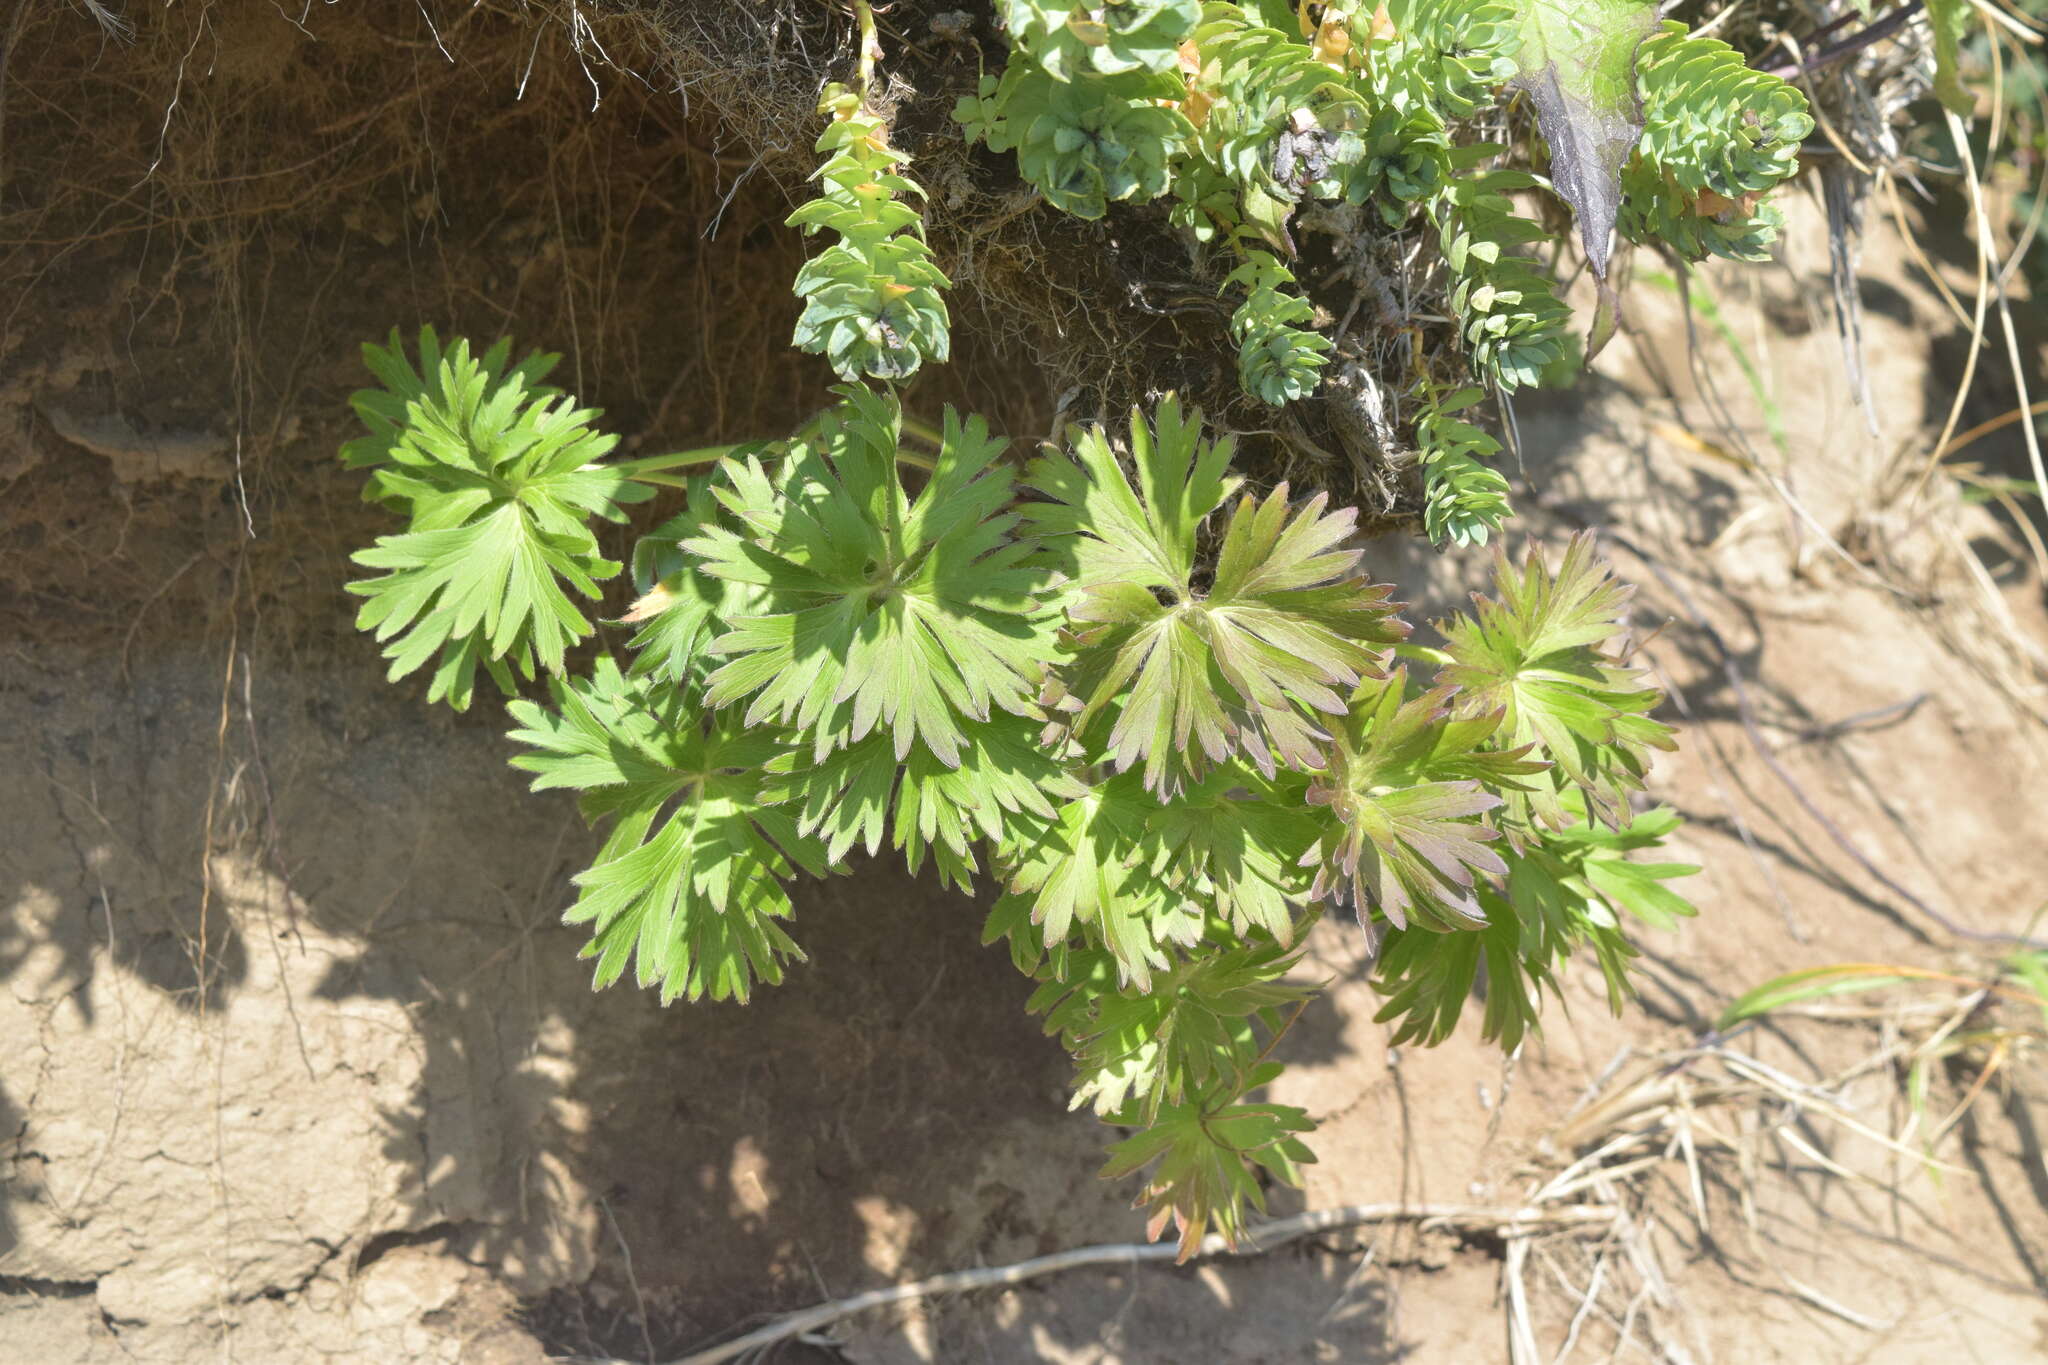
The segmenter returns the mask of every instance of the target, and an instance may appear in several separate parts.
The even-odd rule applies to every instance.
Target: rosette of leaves
[[[1518,74],[1513,54],[1519,42],[1515,9],[1503,0],[1388,0],[1384,12],[1393,29],[1392,39],[1372,42],[1368,27],[1369,59],[1393,101],[1402,106],[1432,110],[1449,119],[1470,119],[1495,102],[1499,88]],[[1361,5],[1353,28],[1370,25],[1375,15],[1372,6]]]
[[[591,599],[622,566],[602,556],[589,524],[592,518],[623,523],[625,506],[649,498],[652,491],[597,463],[617,442],[588,425],[599,414],[540,384],[558,358],[537,353],[509,366],[510,343],[503,340],[479,358],[461,338],[444,350],[431,326],[421,328],[419,368],[415,370],[395,329],[386,346],[364,345],[363,359],[384,387],[357,392],[350,400],[369,432],[342,447],[346,465],[373,470],[363,496],[407,513],[407,529],[351,556],[355,563],[384,573],[348,584],[348,591],[364,598],[356,624],[384,643],[392,681],[434,662],[427,698],[467,709],[479,665],[509,694],[514,672],[531,679],[537,667],[560,671],[566,649],[595,629],[566,591]]]
[[[1201,16],[1200,0],[1108,0],[1095,4],[1058,0],[997,0],[997,9],[1014,48],[1023,53],[1049,75],[1063,81],[1088,73],[1110,75],[1133,71],[1161,72],[1174,67],[1180,46]]]
[[[1295,284],[1293,275],[1272,253],[1254,248],[1225,281],[1225,289],[1244,288],[1246,296],[1234,312],[1229,327],[1238,347],[1238,374],[1244,391],[1270,405],[1280,406],[1315,391],[1333,344],[1327,336],[1306,325],[1313,322],[1314,311],[1308,301],[1289,291]]]
[[[1644,43],[1637,57],[1646,125],[1634,159],[1624,171],[1620,230],[1633,241],[1666,243],[1691,260],[1711,254],[1746,260],[1763,260],[1782,225],[1782,215],[1761,197],[1797,171],[1799,149],[1814,127],[1803,93],[1781,78],[1749,68],[1740,54],[1719,39],[1690,36],[1684,25],[1671,20]]]
[[[566,917],[588,927],[598,985],[632,975],[672,997],[746,998],[803,957],[790,931],[801,882],[888,846],[963,888],[984,871],[1002,887],[983,929],[1038,983],[1032,1006],[1076,1056],[1075,1099],[1126,1130],[1103,1173],[1139,1174],[1152,1233],[1179,1226],[1184,1256],[1212,1229],[1236,1237],[1268,1178],[1299,1183],[1311,1122],[1301,1110],[1257,1098],[1279,1070],[1268,1055],[1315,987],[1300,977],[1301,939],[1329,903],[1346,903],[1389,936],[1379,981],[1404,1037],[1442,1037],[1486,962],[1489,1035],[1510,1044],[1533,1026],[1535,1003],[1566,952],[1592,951],[1618,992],[1628,979],[1623,913],[1654,923],[1688,911],[1664,883],[1686,870],[1631,860],[1670,832],[1669,816],[1626,817],[1626,804],[1664,730],[1646,714],[1655,694],[1609,655],[1623,599],[1577,542],[1554,575],[1539,559],[1499,573],[1498,596],[1446,628],[1445,651],[1408,650],[1436,670],[1426,681],[1383,667],[1407,629],[1358,565],[1353,515],[1278,490],[1250,497],[1228,470],[1230,448],[1169,398],[1150,420],[1135,412],[1121,449],[1098,427],[1040,454],[1019,479],[980,419],[947,414],[932,458],[904,453],[898,399],[855,384],[787,441],[601,467],[585,445],[568,483],[566,400],[534,398],[542,364],[440,351],[429,336],[432,380],[378,353],[391,393],[358,397],[372,433],[348,449],[378,498],[422,517],[549,495],[537,523],[617,515],[616,481],[711,461],[713,472],[681,483],[682,504],[635,548],[630,666],[603,656],[581,677],[535,646],[552,697],[512,704],[519,765],[539,787],[578,791],[586,817],[610,827]],[[428,458],[456,430],[475,449]]]
[[[1557,295],[1553,279],[1517,248],[1548,238],[1541,226],[1516,214],[1507,193],[1536,183],[1524,172],[1494,169],[1469,171],[1450,181],[1434,206],[1444,258],[1455,280],[1448,301],[1458,317],[1461,335],[1473,373],[1509,391],[1539,383],[1544,370],[1563,356],[1571,311]],[[1455,151],[1453,166],[1473,166],[1501,149],[1485,143]]]
[[[1390,227],[1400,227],[1415,204],[1425,203],[1444,186],[1449,162],[1450,140],[1442,120],[1428,108],[1404,109],[1390,103],[1377,108],[1358,135],[1360,146],[1356,170],[1346,187],[1345,198],[1361,205],[1376,196],[1381,218]]]
[[[1203,155],[1236,185],[1245,202],[1222,223],[1248,222],[1277,238],[1277,207],[1262,200],[1335,199],[1345,194],[1357,176],[1364,148],[1356,133],[1368,117],[1367,105],[1346,74],[1317,60],[1311,48],[1292,35],[1256,22],[1235,5],[1209,4],[1194,40],[1196,70],[1188,76],[1187,103],[1201,112],[1199,144]]]
[[[944,362],[950,354],[949,316],[939,290],[950,283],[932,260],[919,211],[905,199],[923,197],[923,189],[898,170],[908,157],[889,146],[883,122],[863,109],[858,97],[837,86],[829,87],[819,109],[831,118],[816,147],[826,159],[814,176],[822,186],[819,195],[798,208],[787,220],[809,234],[829,229],[838,239],[799,269],[793,290],[806,301],[791,342],[805,352],[824,355],[842,379],[852,381],[864,375],[895,380],[913,375],[926,361]]]
[[[1467,387],[1425,404],[1416,422],[1416,442],[1422,458],[1425,496],[1424,515],[1425,533],[1434,541],[1448,541],[1461,546],[1484,545],[1511,514],[1506,477],[1486,461],[1501,452],[1500,442],[1483,429],[1455,415],[1482,401],[1482,391]]]
[[[1000,81],[984,76],[979,96],[962,99],[954,114],[970,138],[980,137],[995,151],[1017,151],[1019,173],[1040,190],[1051,206],[1087,220],[1102,217],[1111,201],[1145,201],[1164,193],[1171,184],[1174,159],[1189,130],[1185,118],[1168,103],[1182,88],[1174,77],[1135,72],[1062,81],[1024,63],[1011,66]]]

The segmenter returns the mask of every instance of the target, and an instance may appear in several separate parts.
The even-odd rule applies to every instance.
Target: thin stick
[[[1846,58],[1896,32],[1922,8],[1922,0],[1910,0],[1907,4],[1893,10],[1850,37],[1821,48],[1808,57],[1795,51],[1794,60],[1781,62],[1762,69],[1771,74],[1787,79],[1796,73],[1809,73]],[[1790,39],[1786,39],[1788,47],[1793,45]]]
[[[646,1358],[647,1365],[656,1365],[656,1357],[646,1305],[633,1265],[630,1249],[607,1200],[600,1194],[599,1202],[613,1233],[622,1257],[629,1286],[634,1297]]]
[[[1101,1245],[1074,1249],[1004,1266],[950,1272],[912,1283],[862,1293],[791,1314],[743,1336],[682,1358],[668,1365],[718,1365],[774,1343],[815,1330],[852,1315],[905,1302],[1008,1285],[1079,1267],[1174,1260],[1178,1253],[1172,1242]],[[1511,1229],[1612,1224],[1617,1214],[1615,1208],[1582,1206],[1548,1210],[1530,1207],[1508,1208],[1429,1204],[1374,1204],[1319,1210],[1268,1223],[1248,1232],[1243,1247],[1234,1247],[1218,1234],[1207,1237],[1196,1254],[1201,1257],[1259,1254],[1314,1233],[1379,1222],[1451,1223],[1462,1226]],[[628,1365],[622,1361],[599,1359],[585,1365]]]

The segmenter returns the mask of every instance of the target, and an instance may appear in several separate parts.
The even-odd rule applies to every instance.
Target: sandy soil
[[[431,209],[392,226],[390,197],[365,196],[351,222],[252,239],[218,260],[139,231],[69,247],[10,241],[0,304],[0,963],[0,1361],[537,1361],[549,1355],[666,1360],[754,1318],[919,1275],[1138,1236],[1130,1189],[1096,1180],[1105,1131],[1065,1108],[1065,1059],[1022,1010],[1028,988],[978,937],[977,907],[879,864],[806,890],[798,927],[813,962],[750,1004],[662,1008],[625,988],[595,995],[557,914],[593,843],[566,800],[525,795],[496,716],[429,713],[350,632],[343,557],[377,525],[332,463],[359,340],[424,312],[556,339],[590,279],[787,271],[761,226],[783,203],[765,177],[727,205],[738,226],[711,244],[628,218],[542,223],[479,202],[489,177],[446,166]],[[1987,950],[1944,931],[1915,900],[1977,931],[2023,932],[2043,893],[2048,702],[2015,657],[2048,644],[2048,624],[1998,523],[1947,489],[1908,509],[1887,475],[1939,425],[1955,354],[1945,311],[1880,232],[1869,241],[1865,348],[1878,430],[1854,403],[1825,304],[1825,241],[1803,211],[1783,268],[1706,277],[1784,414],[1786,459],[1721,342],[1704,340],[1695,372],[1677,304],[1638,287],[1632,326],[1580,391],[1522,415],[1529,534],[1601,526],[1686,739],[1651,787],[1684,814],[1699,919],[1644,943],[1643,998],[1612,1019],[1591,966],[1572,975],[1542,1037],[1511,1063],[1464,1036],[1432,1052],[1389,1050],[1354,930],[1324,925],[1311,957],[1335,984],[1286,1039],[1280,1096],[1321,1118],[1310,1185],[1274,1211],[1385,1201],[1512,1205],[1631,1121],[1583,1109],[1701,1042],[1726,1001],[1777,971],[1852,959],[1981,972]],[[1512,1242],[1487,1228],[1378,1226],[1239,1261],[1078,1273],[839,1325],[842,1358],[859,1362],[1505,1361],[1517,1319],[1548,1359],[2014,1361],[2048,1356],[2048,1201],[2038,1057],[2002,1073],[1926,1166],[1871,1138],[1906,1122],[1898,1064],[1878,1064],[1806,1113],[1684,1069],[1635,1169],[1606,1173],[1585,1195],[1627,1210],[1627,1234]],[[648,321],[641,352],[573,355],[592,396],[650,439],[712,439],[767,399],[704,389],[720,334],[699,299],[700,324]],[[1928,1027],[1912,1010],[1963,996],[1931,987],[1884,1011],[1772,1022],[1727,1044],[1805,1084],[1833,1077]],[[261,127],[262,37],[239,27],[193,97],[227,130]],[[1482,581],[1484,560],[1381,542],[1372,561],[1428,614]],[[529,228],[538,243],[518,281],[481,300],[442,291],[424,258],[516,259]],[[1805,511],[1795,516],[1712,418],[1718,404]],[[629,114],[578,150],[660,146]],[[1965,1063],[1932,1075],[1936,1114],[1960,1100],[1977,1073]],[[559,172],[571,208],[596,213],[580,159]],[[691,162],[695,204],[731,169]],[[1956,556],[1972,544],[1998,578],[1977,581]],[[568,119],[568,83],[535,106]],[[1970,420],[2004,402],[1991,375]],[[794,1342],[773,1360],[831,1359]]]

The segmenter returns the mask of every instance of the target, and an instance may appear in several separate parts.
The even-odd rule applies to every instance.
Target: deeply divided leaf
[[[784,883],[799,869],[821,876],[826,866],[822,848],[798,832],[794,817],[760,801],[765,768],[785,747],[774,732],[742,727],[731,715],[699,716],[670,686],[629,679],[606,657],[586,680],[552,682],[554,709],[519,700],[508,708],[519,725],[511,737],[529,748],[512,763],[535,774],[533,789],[563,787],[582,791],[586,816],[614,821],[612,831],[590,868],[575,878],[580,897],[564,919],[591,926],[592,938],[583,955],[597,958],[595,985],[610,985],[632,963],[640,985],[659,985],[664,1003],[678,996],[747,999],[755,980],[778,983],[784,959],[804,956],[780,925],[792,912]]]
[[[1049,500],[1026,508],[1037,530],[1061,546],[1072,582],[1067,639],[1075,657],[1056,702],[1071,701],[1073,732],[1087,742],[1099,742],[1118,771],[1142,764],[1147,787],[1168,796],[1207,765],[1242,753],[1263,771],[1321,766],[1322,718],[1344,712],[1344,693],[1379,666],[1382,648],[1404,637],[1386,589],[1354,573],[1359,554],[1345,545],[1355,525],[1355,511],[1326,512],[1323,496],[1292,506],[1284,485],[1262,500],[1243,496],[1228,516],[1212,577],[1204,583],[1195,572],[1197,542],[1206,520],[1236,489],[1238,481],[1225,476],[1230,444],[1202,440],[1199,419],[1170,398],[1159,407],[1156,426],[1133,414],[1129,450],[1135,486],[1101,428],[1074,434],[1072,457],[1052,449],[1033,462],[1027,482]]]
[[[743,723],[782,722],[801,732],[816,759],[882,730],[899,761],[919,746],[947,767],[959,766],[967,727],[1000,712],[1033,716],[1040,670],[1052,651],[1037,598],[1045,576],[1033,561],[1034,545],[1012,535],[1011,471],[995,461],[1002,448],[978,416],[963,423],[948,412],[942,448],[926,485],[913,498],[900,482],[896,457],[898,416],[893,401],[857,388],[816,439],[795,445],[772,471],[755,459],[728,465],[716,492],[732,523],[708,523],[681,544],[706,574],[759,590],[759,603],[709,645],[723,661],[709,679],[706,696],[713,708],[746,702]]]

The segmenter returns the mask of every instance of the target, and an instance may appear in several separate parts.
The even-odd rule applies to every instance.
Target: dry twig
[[[1011,1285],[1076,1268],[1176,1260],[1178,1252],[1172,1242],[1099,1245],[1068,1250],[1008,1265],[953,1272],[835,1300],[781,1318],[744,1335],[682,1358],[670,1365],[719,1365],[771,1344],[819,1329],[849,1316],[902,1303]],[[1619,1213],[1614,1207],[1595,1205],[1508,1208],[1434,1204],[1371,1204],[1312,1211],[1250,1229],[1242,1245],[1232,1246],[1217,1234],[1206,1238],[1196,1256],[1258,1255],[1313,1234],[1373,1223],[1410,1222],[1425,1226],[1494,1230],[1505,1236],[1519,1236],[1542,1229],[1608,1227]],[[581,1365],[630,1365],[626,1362],[599,1358]]]

